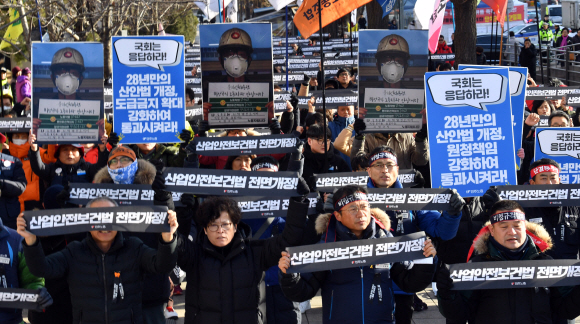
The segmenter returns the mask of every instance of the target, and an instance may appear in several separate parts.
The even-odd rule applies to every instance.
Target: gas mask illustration
[[[381,74],[384,80],[389,83],[395,83],[401,80],[404,74],[404,66],[394,61],[389,62],[381,64]]]
[[[55,83],[59,91],[60,92],[65,95],[70,95],[74,94],[79,87],[80,81],[79,83],[79,79],[75,76],[69,73],[63,73],[65,74],[57,75],[56,78]]]
[[[247,59],[242,58],[238,55],[234,55],[229,57],[224,58],[224,67],[228,75],[235,78],[242,76],[246,72],[248,67],[248,63]]]

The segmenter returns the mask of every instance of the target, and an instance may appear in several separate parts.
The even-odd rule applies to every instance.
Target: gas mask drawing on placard
[[[395,83],[399,82],[402,78],[404,74],[405,71],[404,66],[394,61],[389,62],[381,64],[381,74],[384,80],[389,83]]]
[[[247,70],[248,66],[248,60],[244,59],[237,55],[235,55],[228,57],[224,58],[224,67],[228,75],[235,78],[239,77],[245,74]]]
[[[63,73],[65,74],[57,75],[56,77],[55,84],[60,92],[65,95],[70,95],[74,94],[79,87],[79,79],[75,76],[69,73]]]

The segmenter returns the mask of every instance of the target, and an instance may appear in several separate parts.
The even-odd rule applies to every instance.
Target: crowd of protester
[[[388,211],[370,207],[366,198],[367,188],[403,188],[398,178],[399,170],[413,170],[416,188],[430,188],[430,161],[426,119],[418,133],[365,133],[366,122],[358,117],[354,105],[324,110],[311,99],[306,110],[299,108],[295,92],[285,111],[270,121],[270,134],[295,134],[300,140],[292,153],[263,155],[207,156],[197,153],[193,138],[213,135],[228,137],[261,136],[253,129],[210,130],[207,121],[198,121],[181,132],[179,145],[154,143],[130,145],[119,145],[119,136],[109,129],[98,144],[38,146],[33,132],[0,134],[2,168],[0,175],[0,271],[2,287],[40,289],[39,309],[28,311],[28,320],[32,323],[174,323],[177,318],[171,295],[185,293],[185,323],[300,323],[307,302],[321,290],[324,323],[412,323],[413,313],[425,310],[428,306],[415,295],[436,280],[439,291],[439,308],[449,323],[566,323],[580,314],[580,289],[576,287],[550,288],[539,292],[533,288],[513,290],[455,291],[445,264],[487,261],[577,259],[580,246],[580,234],[577,228],[578,207],[523,208],[514,202],[502,201],[492,187],[482,197],[462,198],[454,189],[447,210]],[[154,204],[168,206],[170,231],[161,234],[94,231],[84,234],[38,237],[29,232],[22,211],[83,207],[69,203],[71,183],[147,184],[154,189]],[[298,196],[291,198],[287,216],[268,219],[244,219],[238,203],[226,196],[200,197],[184,193],[177,208],[161,174],[164,167],[202,168],[241,171],[291,171],[299,173]],[[291,263],[286,247],[321,243],[400,236],[423,231],[429,236],[423,249],[425,256],[437,256],[435,264],[396,263],[386,267],[369,266],[301,274],[286,273]],[[557,100],[537,100],[526,103],[522,143],[516,143],[522,163],[518,173],[518,184],[560,184],[559,164],[549,159],[532,161],[536,128],[542,116],[549,116],[549,127],[580,126],[579,111],[567,106],[564,98]],[[30,116],[30,69],[14,67],[10,84],[2,67],[2,117]],[[352,171],[369,173],[367,186],[345,186],[330,194],[318,194],[317,215],[308,215],[308,194],[316,191],[313,175]],[[341,68],[334,79],[308,78],[298,87],[301,94],[324,87],[328,90],[356,88],[356,70]],[[20,310],[0,308],[0,324],[15,324],[24,321]],[[168,274],[176,265],[186,273],[187,287],[182,291]],[[104,196],[88,203],[85,208],[116,207],[118,203]],[[550,244],[548,249],[539,249],[526,233],[526,229]],[[509,210],[526,216],[504,222],[495,216]],[[453,53],[442,37],[436,53]],[[382,291],[380,299],[368,294],[376,284]],[[195,100],[192,89],[185,91],[188,106]],[[450,70],[453,60],[437,66],[437,70]],[[347,196],[354,202],[341,207],[336,203]],[[550,86],[564,86],[560,80],[553,79]],[[530,70],[529,87],[537,86]],[[540,219],[539,225],[525,219]],[[473,243],[475,255],[469,255]]]

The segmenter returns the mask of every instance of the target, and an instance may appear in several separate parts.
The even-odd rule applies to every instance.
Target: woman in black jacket
[[[185,237],[179,234],[177,247],[178,253],[178,266],[187,273],[188,283],[186,294],[185,323],[236,323],[245,324],[265,322],[266,314],[264,271],[277,264],[279,257],[286,247],[301,244],[309,202],[304,197],[291,197],[286,224],[282,234],[265,240],[251,240],[249,226],[240,222],[242,215],[237,203],[229,198],[221,196],[207,198],[199,207],[196,222],[199,228],[203,228],[195,242],[190,241]],[[309,193],[307,184],[303,180],[298,183],[298,193],[304,195]]]

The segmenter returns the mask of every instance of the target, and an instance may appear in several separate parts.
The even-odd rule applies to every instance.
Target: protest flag
[[[10,17],[10,21],[14,21],[6,30],[6,32],[3,38],[5,39],[0,44],[0,50],[11,45],[7,41],[15,43],[20,35],[23,33],[23,29],[21,20],[17,18],[21,17],[15,7],[9,9]]]
[[[481,0],[486,4],[492,9],[493,9],[497,17],[497,21],[503,26],[505,21],[507,6],[507,0]]]
[[[446,5],[448,0],[437,0],[434,4],[434,9],[432,14],[429,20],[428,47],[429,51],[433,54],[437,51],[438,41],[441,31]]]
[[[320,29],[318,22],[320,13],[318,0],[305,0],[297,11],[294,19],[294,23],[304,38],[307,38]],[[325,2],[322,7],[324,13],[322,16],[322,28],[337,20],[354,10],[372,1],[373,0],[336,0]]]

